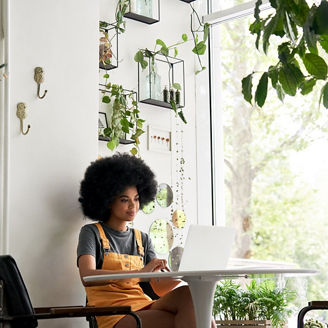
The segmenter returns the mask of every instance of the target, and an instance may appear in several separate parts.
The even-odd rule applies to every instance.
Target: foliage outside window
[[[319,110],[317,105],[321,90],[316,89],[303,97],[285,97],[283,105],[276,97],[274,89],[268,89],[265,109],[260,109],[245,102],[242,96],[240,84],[241,77],[246,76],[250,66],[261,72],[275,59],[275,53],[280,37],[273,35],[270,40],[267,56],[262,55],[254,49],[255,38],[247,31],[251,18],[243,18],[213,26],[213,37],[216,42],[220,42],[220,55],[216,52],[211,54],[217,64],[213,69],[216,76],[220,76],[219,83],[221,96],[216,108],[223,113],[224,151],[226,198],[226,222],[237,229],[237,243],[233,256],[263,260],[292,262],[302,267],[316,268],[322,273],[308,279],[308,299],[324,299],[328,297],[325,286],[327,279],[328,260],[321,250],[328,247],[326,235],[328,234],[328,207],[325,200],[327,192],[324,171],[321,171],[321,190],[313,186],[304,174],[299,173],[302,163],[305,167],[314,167],[327,160],[324,149],[327,145],[328,122],[325,112]],[[260,81],[261,75],[254,75],[253,80],[254,85]],[[322,144],[322,151],[315,151],[315,157],[308,156]],[[213,92],[218,92],[218,88],[214,87]],[[309,168],[306,172],[314,173]]]
[[[242,87],[245,100],[251,103],[253,98],[256,104],[262,108],[266,100],[269,80],[277,93],[278,98],[283,101],[286,94],[294,97],[298,92],[302,95],[310,94],[320,81],[326,81],[328,69],[326,61],[324,57],[328,52],[328,2],[324,0],[318,6],[313,2],[311,8],[305,0],[293,1],[295,0],[270,0],[270,3],[274,10],[274,13],[264,17],[260,17],[260,6],[263,0],[257,0],[254,13],[255,20],[250,26],[250,32],[256,36],[255,46],[258,50],[260,47],[260,40],[265,54],[267,53],[270,45],[270,37],[277,36],[280,38],[278,46],[276,45],[278,61],[274,64],[269,66],[266,71],[262,74],[253,96],[253,85],[252,81],[254,74],[259,72],[254,71],[242,80]],[[320,102],[322,102],[325,108],[328,108],[328,82],[321,86]]]

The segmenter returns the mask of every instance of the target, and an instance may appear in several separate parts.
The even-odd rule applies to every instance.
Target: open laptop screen
[[[235,230],[229,227],[196,225],[190,225],[187,236],[184,249],[179,267],[179,271],[192,271],[215,270],[225,269],[227,265],[235,235]]]

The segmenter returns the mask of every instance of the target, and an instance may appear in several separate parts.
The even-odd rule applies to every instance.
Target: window
[[[320,270],[320,274],[308,280],[308,299],[327,299],[328,294],[326,286],[328,266],[328,259],[324,250],[328,249],[328,207],[326,197],[328,190],[328,114],[324,108],[318,108],[319,90],[306,96],[286,97],[283,103],[278,100],[275,90],[270,90],[265,105],[262,109],[250,106],[243,98],[241,91],[241,79],[254,70],[260,72],[276,61],[275,44],[280,41],[271,37],[269,52],[267,56],[255,49],[255,39],[248,30],[250,23],[254,20],[252,15],[242,17],[235,12],[231,19],[221,19],[219,24],[212,25],[211,61],[212,75],[212,109],[217,143],[214,156],[216,160],[215,168],[224,167],[224,173],[217,169],[216,176],[222,180],[216,182],[216,203],[225,205],[215,209],[217,213],[224,212],[225,223],[218,220],[217,224],[227,224],[235,227],[238,235],[234,256],[238,257],[274,261],[284,261],[298,264],[301,267],[316,268]],[[257,86],[257,80],[252,83]]]

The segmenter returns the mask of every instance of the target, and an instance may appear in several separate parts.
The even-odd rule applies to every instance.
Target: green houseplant
[[[99,25],[99,31],[101,35],[101,36],[99,40],[99,63],[101,63],[105,66],[107,65],[111,65],[112,63],[113,58],[115,58],[115,55],[112,49],[112,41],[116,35],[117,30],[115,26],[115,32],[111,36],[108,32],[110,27],[115,25],[112,25],[106,22],[100,20]]]
[[[144,120],[140,118],[138,104],[135,98],[135,93],[124,89],[121,85],[107,83],[105,86],[105,90],[102,91],[102,103],[110,105],[110,110],[109,127],[103,130],[103,135],[109,138],[107,145],[108,148],[113,151],[128,135],[135,146],[130,151],[133,155],[137,155],[139,152],[139,137],[144,133],[143,126]]]
[[[259,283],[253,280],[248,284],[246,284],[246,289],[243,289],[240,284],[237,283],[230,280],[225,280],[217,285],[214,298],[213,313],[215,317],[225,321],[238,320],[271,320],[274,327],[282,327],[287,320],[288,316],[291,312],[288,307],[290,302],[295,298],[295,292],[291,291],[286,288],[278,289],[273,280],[266,280]]]
[[[253,100],[260,108],[264,105],[267,95],[269,80],[277,93],[278,97],[282,102],[286,94],[294,97],[298,92],[304,95],[312,92],[313,88],[317,86],[321,88],[321,95],[319,103],[323,103],[324,107],[328,109],[328,96],[327,67],[326,58],[328,51],[328,2],[324,0],[318,6],[314,4],[310,7],[305,0],[269,0],[274,12],[263,19],[260,15],[260,7],[263,0],[257,0],[254,12],[254,21],[250,26],[250,32],[256,36],[255,46],[259,50],[262,43],[262,49],[266,54],[270,44],[270,37],[274,35],[280,37],[280,43],[277,48],[277,61],[274,65],[270,65],[265,72],[253,72],[246,76],[242,81],[242,90],[245,100],[252,104]],[[261,74],[260,79],[254,92],[252,79],[255,74]]]

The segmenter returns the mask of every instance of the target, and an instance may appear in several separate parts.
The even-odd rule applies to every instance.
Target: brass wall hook
[[[37,90],[37,94],[38,98],[42,99],[46,96],[47,92],[47,90],[45,90],[43,95],[41,97],[40,94],[40,84],[44,82],[44,72],[42,67],[36,67],[34,71],[34,79],[38,86]]]
[[[17,109],[16,116],[19,118],[20,122],[20,129],[22,134],[25,135],[29,132],[31,126],[29,125],[28,124],[27,129],[24,133],[23,128],[23,121],[26,117],[26,104],[21,102],[17,104]]]

